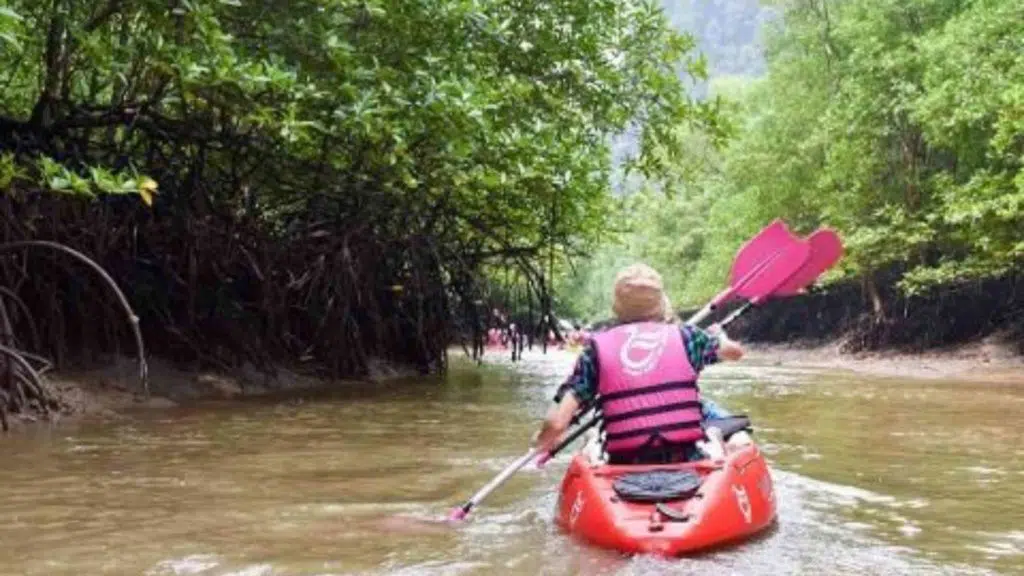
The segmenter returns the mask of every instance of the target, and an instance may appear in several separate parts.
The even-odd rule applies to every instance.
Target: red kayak
[[[591,465],[586,456],[579,454],[574,457],[562,482],[556,522],[562,530],[585,542],[626,553],[676,556],[746,539],[770,527],[775,522],[776,510],[771,476],[763,456],[755,444],[732,448],[720,462],[708,460],[678,464],[643,466]]]

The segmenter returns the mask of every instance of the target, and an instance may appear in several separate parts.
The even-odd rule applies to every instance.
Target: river
[[[779,509],[779,525],[767,538],[699,557],[674,561],[622,557],[580,545],[558,534],[551,522],[556,489],[567,460],[562,456],[543,470],[524,470],[483,504],[461,529],[406,522],[401,517],[435,518],[463,500],[524,449],[556,386],[572,366],[566,352],[533,353],[515,366],[500,358],[480,369],[456,358],[449,376],[350,386],[328,392],[215,403],[128,414],[120,421],[66,425],[11,436],[0,441],[0,574],[248,575],[405,574],[1024,574],[1024,427],[1024,386],[888,379],[746,364],[709,368],[702,382],[706,393],[733,410],[753,416],[755,437],[771,459]]]

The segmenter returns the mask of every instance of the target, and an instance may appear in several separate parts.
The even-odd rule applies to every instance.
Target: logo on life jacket
[[[660,326],[651,331],[642,332],[638,326],[631,326],[626,329],[628,335],[620,350],[620,362],[625,372],[634,376],[642,375],[654,369],[657,365],[665,348],[668,331],[665,327]]]

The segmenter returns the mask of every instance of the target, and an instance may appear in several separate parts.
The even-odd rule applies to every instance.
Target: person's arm
[[[730,339],[719,326],[713,325],[706,330],[691,325],[682,325],[682,332],[689,361],[697,373],[701,373],[704,368],[724,360],[729,361],[739,360],[743,355],[743,349],[741,345]]]
[[[554,399],[555,404],[549,411],[534,439],[534,445],[544,450],[548,450],[556,444],[570,424],[577,410],[583,405],[593,400],[596,395],[596,350],[591,341],[588,341],[577,360],[573,373],[559,388]]]
[[[708,333],[718,341],[717,355],[720,360],[731,361],[738,361],[744,356],[744,349],[741,344],[731,339],[721,326],[714,324],[708,328]]]
[[[534,445],[544,451],[549,451],[561,438],[569,426],[573,417],[580,405],[574,392],[570,389],[562,398],[560,402],[552,407],[542,424],[534,442]]]

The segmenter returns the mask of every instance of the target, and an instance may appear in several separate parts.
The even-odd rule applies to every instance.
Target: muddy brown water
[[[532,354],[514,367],[500,359],[480,369],[457,361],[448,378],[397,381],[288,398],[270,398],[134,414],[121,421],[67,426],[9,437],[0,442],[0,574],[249,575],[414,574],[1024,574],[1024,385],[904,381],[747,364],[712,367],[704,377],[705,392],[734,411],[749,413],[757,426],[756,437],[771,458],[779,505],[779,527],[761,540],[698,557],[673,561],[622,557],[570,541],[553,527],[552,514],[565,456],[541,471],[525,470],[492,496],[461,529],[412,529],[395,515],[430,518],[443,515],[522,452],[555,387],[572,365],[569,353]]]

